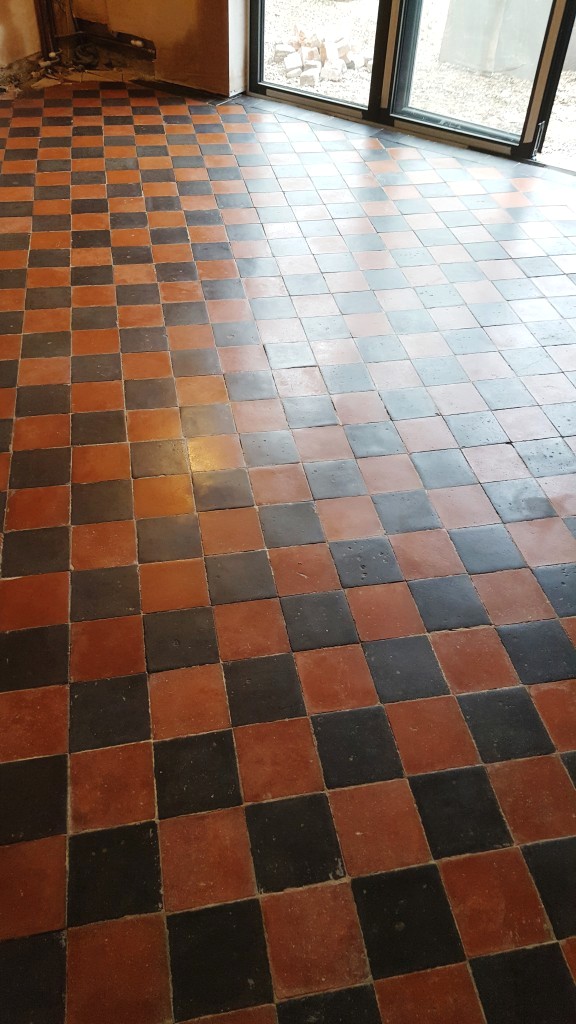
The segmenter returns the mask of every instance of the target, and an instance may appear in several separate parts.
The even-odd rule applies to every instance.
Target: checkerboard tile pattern
[[[576,962],[576,193],[569,178],[548,178],[529,169],[249,99],[217,106],[122,85],[63,86],[0,106],[0,463],[4,532],[0,584],[0,858],[2,1003],[11,1024],[165,1024],[203,1020],[207,1024],[549,1024],[573,1019]]]

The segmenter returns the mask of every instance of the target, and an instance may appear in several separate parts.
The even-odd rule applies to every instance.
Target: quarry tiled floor
[[[0,933],[1,1019],[8,1024],[161,1024],[201,1020],[231,1024],[564,1024],[574,1020],[576,957],[576,192],[573,179],[390,134],[249,99],[215,107],[130,86],[59,87],[0,106],[0,459],[6,504],[0,586]]]

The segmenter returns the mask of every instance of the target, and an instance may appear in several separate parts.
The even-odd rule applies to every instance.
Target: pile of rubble
[[[318,89],[322,82],[340,82],[348,71],[364,70],[370,75],[372,68],[373,54],[356,50],[349,39],[330,29],[309,33],[296,27],[291,38],[275,44],[273,60],[275,64],[283,68],[285,79],[291,86],[305,90]]]

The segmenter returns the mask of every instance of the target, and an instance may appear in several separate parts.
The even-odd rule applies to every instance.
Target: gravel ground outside
[[[483,74],[438,61],[450,0],[429,0],[424,5],[410,102],[412,107],[492,128],[520,133],[531,93],[532,81],[499,73]],[[320,37],[328,30],[338,29],[356,51],[374,53],[378,0],[272,0],[266,0],[265,11],[264,80],[273,84],[289,85],[282,66],[273,61],[275,45],[293,38],[295,27]],[[562,76],[545,148],[545,156],[560,155],[565,161],[572,157],[576,167],[576,71],[566,71]],[[323,81],[318,89],[306,91],[361,106],[367,106],[370,86],[370,72],[363,70],[347,71],[340,82]]]
[[[265,8],[264,61],[264,79],[268,82],[289,86],[282,64],[276,64],[273,59],[275,44],[290,40],[295,34],[295,28],[300,29],[309,35],[317,34],[321,39],[327,31],[337,31],[349,41],[354,51],[372,55],[374,51],[376,24],[379,4],[378,0],[266,0]],[[322,81],[319,89],[307,91],[361,106],[368,106],[371,75],[367,68],[355,71],[347,71],[340,82]]]

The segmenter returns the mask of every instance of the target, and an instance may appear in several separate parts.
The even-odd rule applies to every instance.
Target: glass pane
[[[379,0],[263,0],[264,29],[263,82],[328,98],[359,107],[368,107]]]
[[[417,42],[406,106],[413,110],[428,112],[452,123],[464,123],[517,136],[521,134],[553,0],[423,0],[419,22],[415,29]]]
[[[550,120],[542,153],[546,162],[576,170],[576,24],[571,37]]]

